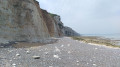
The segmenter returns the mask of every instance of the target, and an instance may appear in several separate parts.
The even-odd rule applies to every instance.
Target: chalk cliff
[[[2,39],[12,41],[27,41],[34,42],[39,41],[43,40],[42,41],[51,37],[55,37],[66,36],[64,35],[69,36],[64,32],[67,30],[66,27],[65,28],[63,24],[60,20],[60,16],[53,14],[50,13],[45,10],[41,9],[39,3],[35,0],[0,0],[0,39]],[[71,31],[71,32],[75,32],[73,31]],[[70,32],[70,28],[69,30]],[[70,37],[70,34],[69,35]]]

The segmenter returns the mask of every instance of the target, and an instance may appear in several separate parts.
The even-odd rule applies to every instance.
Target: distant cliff
[[[49,13],[45,10],[41,9],[39,3],[35,0],[0,0],[0,39],[3,39],[11,41],[29,41],[34,42],[47,39],[51,37],[55,37],[68,36],[76,36],[76,32],[71,29],[66,28],[61,21],[60,16],[53,14]]]
[[[48,31],[51,37],[55,37],[66,36],[79,36],[81,35],[72,29],[72,28],[65,26],[64,25],[61,21],[61,19],[59,15],[49,13],[45,10],[42,9],[42,13],[43,17],[48,29]]]

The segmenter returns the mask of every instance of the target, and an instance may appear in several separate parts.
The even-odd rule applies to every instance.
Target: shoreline
[[[101,47],[109,48],[116,49],[120,49],[119,47],[115,47],[103,45],[99,44],[92,43],[88,43],[86,44],[93,45]]]
[[[113,40],[109,38],[97,36],[82,36],[78,37],[72,37],[72,39],[80,41],[84,43],[90,44],[91,45],[95,45],[107,47],[112,48],[120,48],[120,44],[119,46],[120,42],[120,41],[116,40],[118,41]]]
[[[79,42],[84,43],[90,45],[92,45],[102,47],[115,49],[120,49],[119,47],[115,47],[103,45],[99,44],[91,43],[87,43],[83,41],[79,41]]]

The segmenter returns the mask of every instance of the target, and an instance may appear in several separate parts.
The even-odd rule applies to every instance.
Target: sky
[[[43,9],[47,10],[49,12],[60,15],[61,17],[61,21],[65,24],[63,25],[68,26],[72,28],[76,31],[81,34],[109,34],[120,33],[120,25],[119,27],[120,23],[120,0],[38,0],[40,4],[40,7]]]

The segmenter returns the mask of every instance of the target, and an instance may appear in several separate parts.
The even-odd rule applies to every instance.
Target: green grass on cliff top
[[[53,17],[58,15],[56,14],[49,13],[49,15]]]

